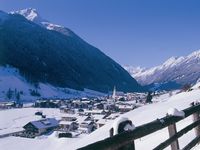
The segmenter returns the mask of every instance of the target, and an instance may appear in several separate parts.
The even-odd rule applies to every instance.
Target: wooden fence
[[[101,141],[91,144],[79,149],[80,150],[117,150],[126,149],[127,145],[131,145],[132,143],[131,150],[135,150],[135,147],[134,140],[141,138],[145,136],[153,133],[167,127],[169,132],[169,137],[165,142],[161,143],[156,147],[152,150],[161,150],[169,146],[171,146],[171,150],[177,150],[179,149],[179,145],[178,138],[179,138],[186,133],[192,130],[193,129],[195,130],[196,138],[192,140],[189,144],[184,147],[183,150],[189,150],[193,147],[200,142],[200,121],[199,116],[200,108],[200,104],[196,104],[192,103],[190,108],[184,109],[183,112],[185,113],[185,117],[169,116],[163,117],[165,118],[158,119],[146,124],[136,127],[133,131],[129,131],[121,133],[109,138],[107,138]],[[181,130],[177,132],[176,127],[176,123],[179,121],[184,119],[192,114],[193,118],[193,122],[192,123]]]

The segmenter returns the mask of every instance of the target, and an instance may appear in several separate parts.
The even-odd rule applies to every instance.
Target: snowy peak
[[[154,83],[161,83],[159,84],[171,82],[177,83],[181,85],[188,84],[192,84],[196,82],[199,77],[200,79],[200,50],[197,50],[187,56],[183,57],[172,57],[170,58],[162,64],[158,66],[141,71],[140,69],[128,67],[124,67],[140,84],[144,85],[148,85]]]
[[[31,21],[49,30],[53,30],[63,34],[67,36],[73,36],[75,35],[72,31],[67,28],[60,25],[54,24],[42,18],[39,14],[36,9],[30,8],[26,8],[28,9],[24,9],[17,11],[11,12],[11,14],[19,14],[23,16],[30,21]]]
[[[147,68],[143,68],[139,66],[138,67],[134,67],[129,65],[125,65],[124,68],[130,73],[131,72],[133,74],[141,73],[145,71],[146,69]]]
[[[191,58],[200,58],[200,50],[196,50],[198,51],[195,51],[186,57]]]
[[[30,8],[26,8],[28,9],[24,9],[17,11],[11,12],[11,14],[19,14],[23,16],[29,20],[34,22],[39,23],[43,21],[46,21],[42,19],[39,14],[36,10],[37,9]]]
[[[184,57],[172,57],[170,58],[161,65],[163,67],[171,67],[178,64],[179,63],[184,60]]]
[[[165,61],[163,65],[165,66],[169,66],[175,63],[173,62],[176,62],[177,58],[176,57],[173,57],[169,58],[166,62]]]

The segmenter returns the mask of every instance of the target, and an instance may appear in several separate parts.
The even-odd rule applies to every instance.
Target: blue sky
[[[0,10],[8,12],[13,10],[17,10],[29,7],[36,8],[42,17],[54,23],[63,25],[71,29],[89,43],[97,47],[120,64],[125,65],[129,65],[147,67],[158,65],[167,59],[172,56],[177,56],[186,55],[195,50],[200,49],[200,1],[196,0],[119,0],[0,0]]]

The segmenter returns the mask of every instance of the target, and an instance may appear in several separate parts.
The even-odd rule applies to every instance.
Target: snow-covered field
[[[56,138],[55,134],[34,139],[21,138],[17,137],[8,137],[0,139],[0,145],[1,149],[6,150],[14,150],[12,149],[21,150],[27,150],[27,146],[29,150],[62,150],[68,149],[72,150],[109,137],[109,130],[113,125],[114,121],[110,121],[104,126],[98,129],[92,133],[88,135],[82,137],[69,139],[60,139]],[[184,109],[190,106],[190,103],[194,101],[200,100],[200,84],[196,84],[193,91],[179,93],[167,98],[167,95],[160,97],[160,102],[155,103],[144,106],[124,114],[121,116],[129,118],[135,126],[138,126],[152,121],[158,118],[164,117],[170,108],[176,108],[180,110]],[[23,109],[17,109],[2,111],[0,111],[0,124],[1,132],[8,130],[12,130],[23,125],[28,121],[35,119],[34,113],[38,109],[30,108]],[[140,139],[136,140],[136,150],[149,150],[153,148],[168,138],[168,133],[166,128],[164,129],[144,137]],[[179,139],[180,145],[181,148],[191,141],[191,139],[194,138],[194,133],[195,132],[191,131]],[[59,118],[60,112],[55,109],[43,109],[43,112],[49,117],[53,116]],[[191,117],[189,117],[177,123],[177,131],[183,128],[187,125],[191,123]],[[198,146],[196,149],[200,149]],[[155,99],[158,101],[158,98]]]

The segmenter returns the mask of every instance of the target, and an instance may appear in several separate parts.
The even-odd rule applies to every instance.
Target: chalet
[[[102,109],[100,110],[104,109],[104,104],[102,103],[97,103],[93,105],[98,109]]]
[[[75,121],[77,120],[77,119],[76,115],[70,115],[64,114],[61,116],[61,120],[64,121],[72,121],[70,122]]]
[[[125,113],[125,112],[129,112],[129,111],[134,109],[134,106],[130,105],[118,105],[119,111]]]
[[[105,125],[107,120],[105,119],[101,119],[96,122],[97,126],[97,128],[99,128]]]
[[[84,111],[85,113],[86,114],[97,115],[100,114],[98,115],[105,114],[106,114],[106,111],[105,110],[101,110],[97,109],[95,110],[88,110]]]
[[[42,134],[50,131],[58,127],[58,121],[56,119],[52,118],[46,118],[48,119],[37,120],[39,121],[34,121],[30,122],[23,127],[25,130],[27,134],[36,135],[34,136],[42,135]]]
[[[75,110],[73,109],[68,108],[64,107],[61,107],[60,110],[61,113],[74,114],[75,114]]]
[[[65,121],[60,121],[59,124],[59,130],[62,131],[66,131],[66,132],[70,131],[74,131],[78,129],[78,123],[77,122]]]
[[[59,108],[60,104],[60,102],[59,101],[47,100],[37,100],[35,103],[35,107],[44,108]]]
[[[78,129],[83,133],[87,133],[87,134],[92,132],[96,130],[97,128],[97,124],[95,122],[91,121],[86,121],[82,122],[80,125],[79,123],[79,128]]]

